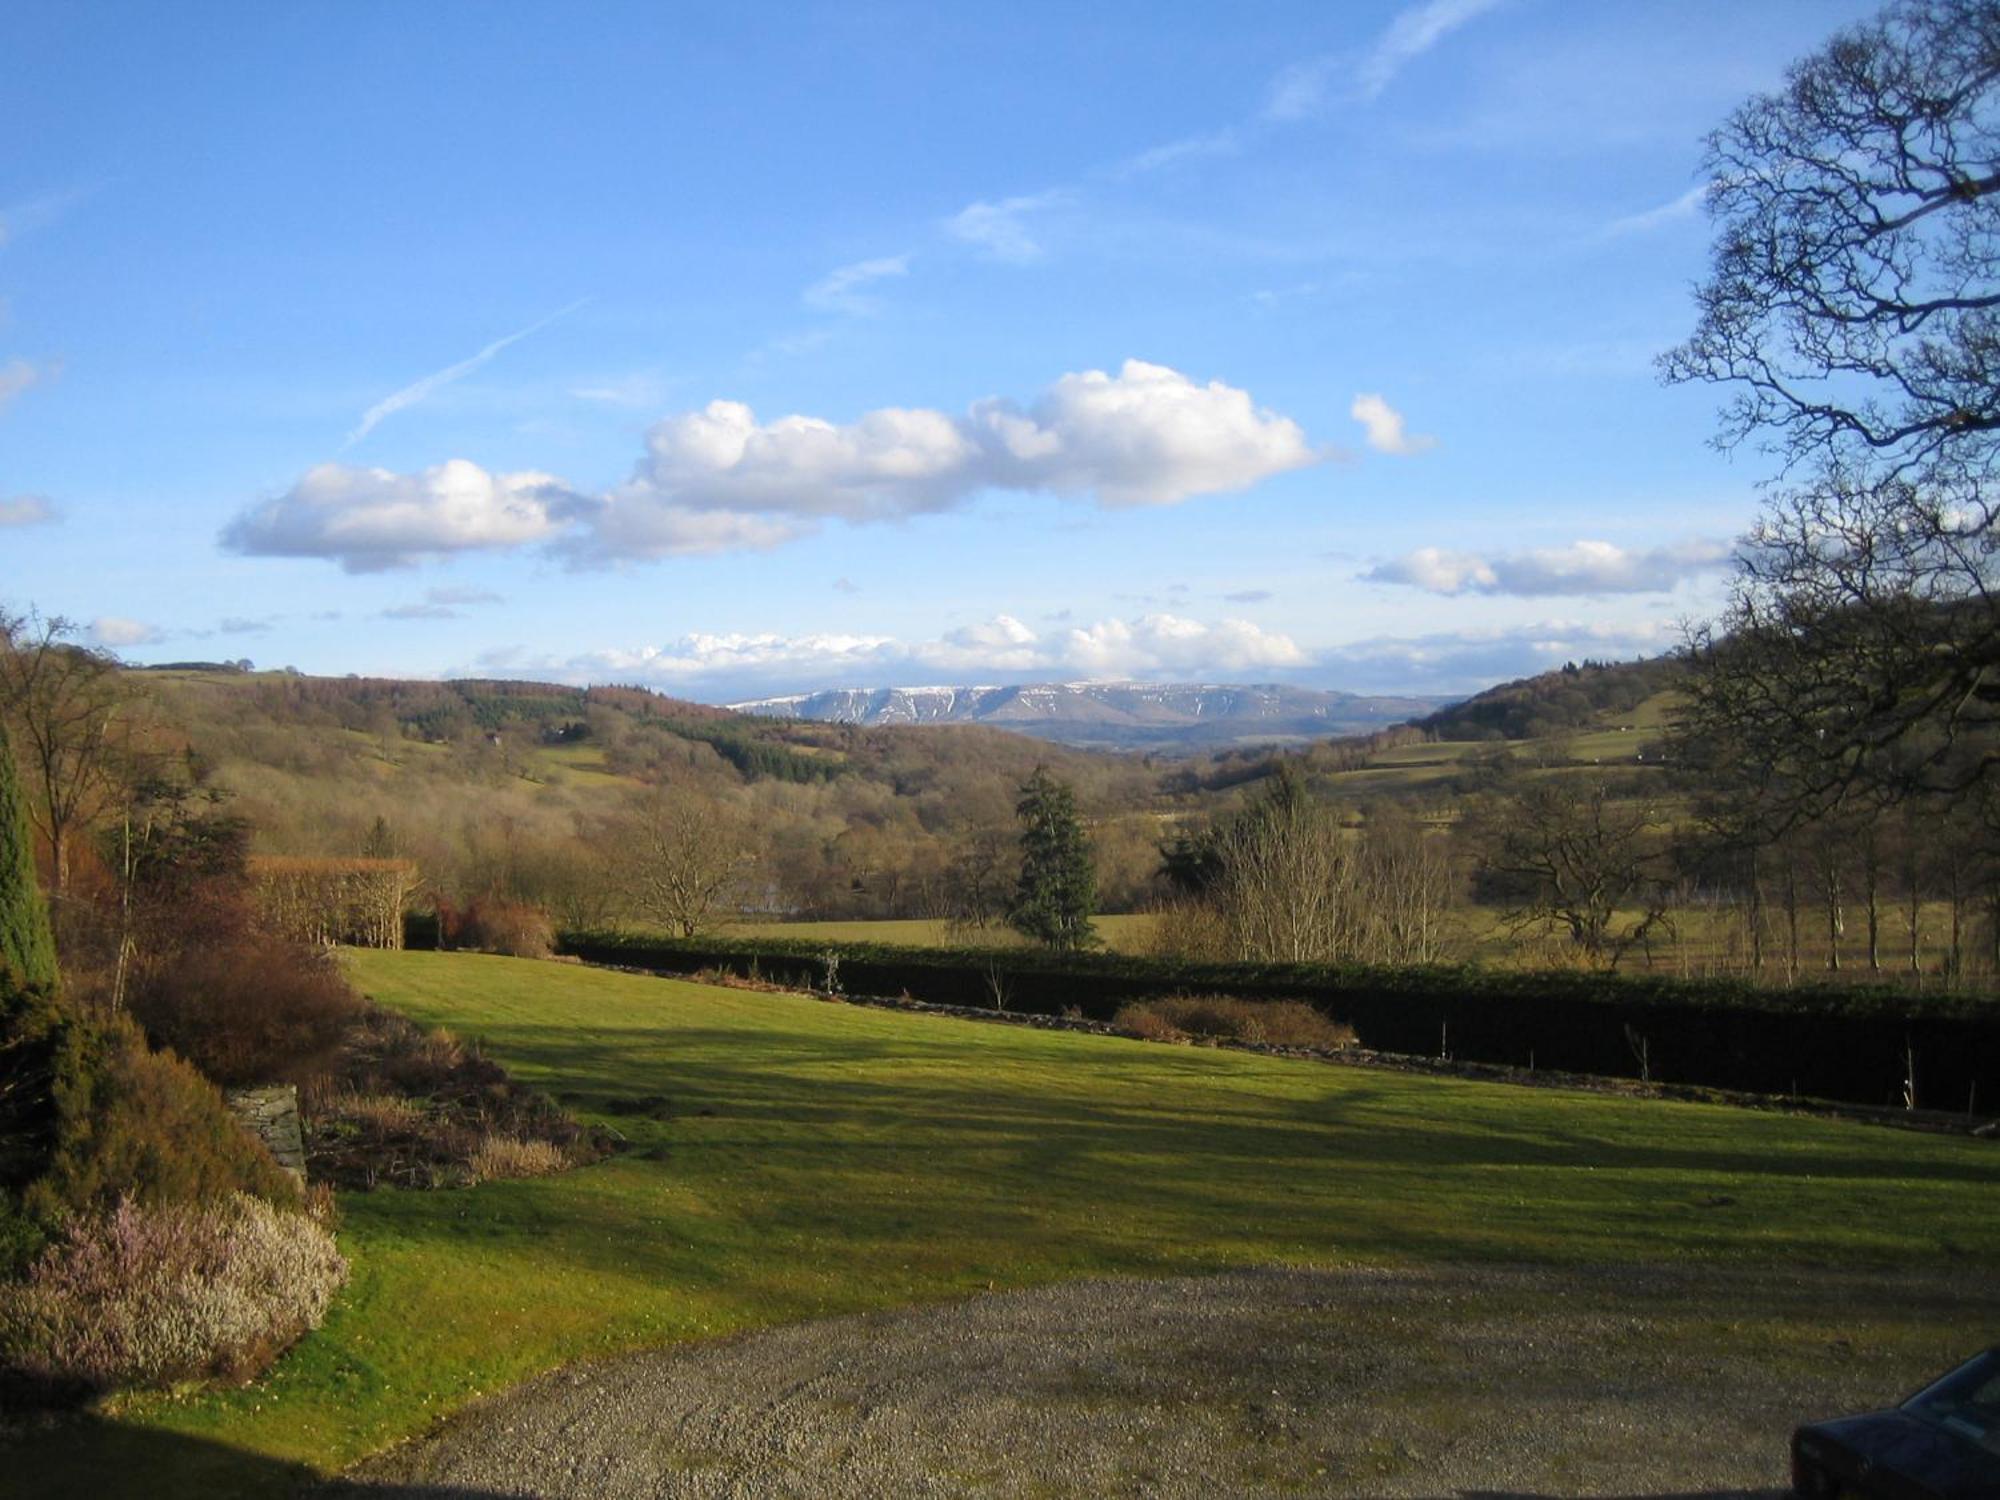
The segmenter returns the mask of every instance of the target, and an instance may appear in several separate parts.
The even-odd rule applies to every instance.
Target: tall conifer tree
[[[0,730],[0,976],[33,984],[54,985],[57,975],[55,948],[46,909],[36,876],[29,823],[4,730]]]
[[[1039,767],[1021,789],[1016,811],[1021,823],[1022,865],[1016,892],[1007,914],[1011,927],[1055,950],[1067,951],[1091,947],[1097,939],[1091,921],[1096,899],[1094,860],[1088,838],[1076,811],[1072,789]]]

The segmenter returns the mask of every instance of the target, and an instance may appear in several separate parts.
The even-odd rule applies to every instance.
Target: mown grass
[[[1442,1260],[1774,1262],[1799,1266],[1989,1266],[2000,1262],[2000,1153],[1986,1143],[1701,1107],[1498,1087],[837,1006],[807,999],[476,955],[353,953],[355,979],[385,1004],[482,1041],[517,1074],[631,1136],[631,1154],[584,1171],[457,1191],[346,1196],[342,1237],[355,1273],[326,1327],[253,1390],[126,1402],[113,1425],[64,1426],[0,1454],[36,1495],[277,1494],[300,1468],[329,1469],[411,1433],[469,1399],[574,1358],[829,1314],[1089,1275],[1188,1272],[1249,1265]],[[669,1101],[657,1120],[616,1106],[654,1094]]]

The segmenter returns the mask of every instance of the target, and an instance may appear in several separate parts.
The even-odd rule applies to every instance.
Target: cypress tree
[[[1052,949],[1067,951],[1091,947],[1097,939],[1090,919],[1096,898],[1093,854],[1075,806],[1072,789],[1039,767],[1021,788],[1016,810],[1021,823],[1022,865],[1015,895],[1006,916],[1010,926]]]
[[[55,946],[32,855],[32,841],[25,804],[18,786],[11,752],[4,730],[0,730],[0,978],[10,977],[17,982],[54,986],[57,976]]]

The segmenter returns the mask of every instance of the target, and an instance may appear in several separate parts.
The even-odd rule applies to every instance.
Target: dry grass
[[[528,1178],[546,1176],[566,1169],[571,1164],[561,1149],[545,1140],[525,1140],[503,1135],[487,1135],[481,1139],[468,1164],[473,1183],[512,1178]]]

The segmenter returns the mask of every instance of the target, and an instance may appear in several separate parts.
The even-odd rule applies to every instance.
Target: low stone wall
[[[265,1144],[279,1165],[303,1182],[307,1172],[297,1086],[287,1085],[229,1090],[225,1093],[228,1105],[242,1123]]]

